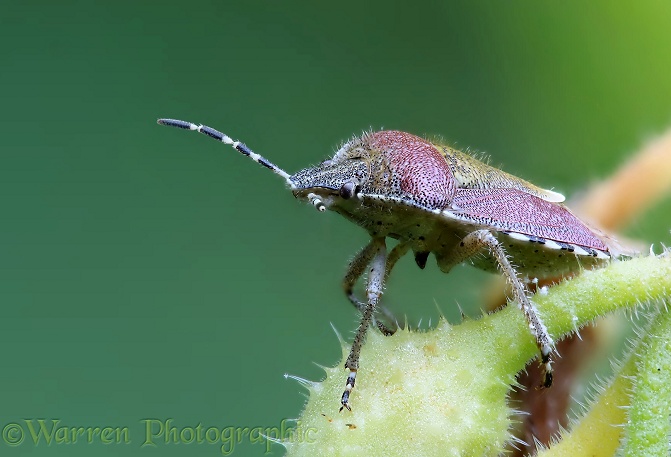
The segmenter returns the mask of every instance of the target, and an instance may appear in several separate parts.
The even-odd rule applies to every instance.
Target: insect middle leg
[[[344,408],[351,410],[349,403],[349,398],[354,385],[359,363],[360,351],[364,341],[366,333],[371,322],[376,308],[383,291],[387,259],[386,245],[384,238],[376,238],[371,241],[373,253],[368,276],[368,280],[366,288],[367,302],[348,357],[344,366],[350,371],[346,382],[345,390],[341,399],[341,405],[340,412]]]
[[[516,271],[501,245],[489,230],[477,230],[465,236],[449,258],[443,259],[441,267],[458,264],[472,257],[482,251],[486,247],[497,262],[504,276],[512,287],[513,298],[517,301],[525,317],[532,335],[541,354],[541,364],[544,371],[544,379],[541,387],[549,388],[552,384],[553,376],[550,357],[554,349],[554,343],[539,315],[535,307],[528,297],[527,292]]]
[[[368,265],[370,264],[375,254],[375,241],[373,240],[360,251],[357,254],[351,262],[342,283],[343,290],[351,303],[362,313],[366,310],[366,304],[358,299],[354,293],[353,289],[356,283],[363,274]],[[385,283],[397,261],[406,254],[409,248],[409,244],[404,242],[399,242],[390,252],[387,257],[385,269],[384,282]],[[391,328],[378,320],[373,315],[373,324],[377,326],[384,335],[389,336],[395,333],[396,328]],[[377,307],[393,325],[396,321],[392,313],[382,306]]]

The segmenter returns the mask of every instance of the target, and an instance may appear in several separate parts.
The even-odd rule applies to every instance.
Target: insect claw
[[[350,390],[346,390],[343,394],[341,401],[341,407],[339,408],[339,412],[342,412],[343,409],[346,409],[351,412],[351,408],[349,404],[349,398]]]
[[[550,356],[551,352],[545,353],[543,350],[541,353],[541,361],[542,369],[544,377],[542,384],[538,388],[551,388],[553,381],[553,372],[551,364]]]
[[[351,411],[351,408],[349,404],[349,397],[351,392],[354,387],[356,375],[356,371],[351,369],[347,379],[345,389],[341,398],[341,406],[338,412],[342,412],[345,407],[349,411]]]
[[[544,374],[544,378],[541,384],[537,387],[539,390],[551,388],[553,383],[553,372],[551,371],[545,371]]]

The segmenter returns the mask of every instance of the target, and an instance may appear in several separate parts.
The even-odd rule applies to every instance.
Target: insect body
[[[612,257],[606,238],[587,226],[560,203],[565,199],[561,194],[541,188],[485,164],[457,150],[399,131],[383,131],[367,133],[344,144],[331,159],[291,175],[226,135],[209,127],[172,119],[159,119],[159,124],[198,131],[229,145],[283,177],[296,198],[309,202],[321,211],[334,210],[363,228],[371,235],[371,241],[354,257],[343,280],[343,288],[349,299],[363,314],[345,365],[349,371],[340,409],[350,409],[349,401],[359,366],[359,354],[368,328],[373,321],[385,333],[394,333],[374,317],[387,278],[399,258],[411,250],[419,267],[424,268],[430,254],[434,255],[441,270],[448,273],[453,266],[469,260],[478,268],[490,271],[500,270],[511,285],[513,296],[523,312],[540,352],[544,376],[543,387],[552,385],[551,355],[554,345],[520,278],[556,276],[603,264]],[[366,301],[360,301],[353,293],[354,286],[367,270]],[[397,239],[398,243],[388,252],[386,238]]]

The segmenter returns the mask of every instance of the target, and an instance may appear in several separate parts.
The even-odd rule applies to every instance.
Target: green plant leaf
[[[343,367],[348,348],[343,344],[343,360],[336,368],[326,368],[326,380],[316,383],[307,383],[309,398],[301,418],[301,427],[311,431],[309,440],[284,442],[289,456],[344,455],[462,456],[498,455],[512,438],[510,433],[512,411],[506,401],[516,375],[538,352],[521,312],[514,304],[498,312],[452,326],[443,320],[435,329],[427,331],[399,331],[389,338],[371,331],[362,351],[357,383],[352,395],[353,412],[338,412],[346,375]],[[639,307],[646,303],[657,303],[671,296],[671,258],[667,256],[651,257],[613,263],[605,268],[586,272],[575,278],[564,282],[532,298],[551,334],[557,339],[606,314],[619,309]],[[651,337],[639,347],[644,348],[637,363],[635,398],[640,391],[643,412],[667,411],[671,395],[668,391],[669,359],[649,358],[650,349],[668,354],[668,340]],[[630,378],[619,376],[611,388],[618,402],[595,406],[603,409],[591,419],[602,426],[598,434],[587,432],[575,437],[581,445],[592,441],[605,451],[604,441],[611,443],[608,456],[618,447],[624,428],[612,425],[624,425],[627,413],[621,407],[629,402]],[[643,387],[659,389],[659,382],[666,382],[667,390],[656,390],[666,398],[658,399]],[[662,367],[663,375],[650,376],[649,380],[639,374]],[[629,427],[632,438],[629,446],[642,446],[634,443],[635,428]],[[606,435],[605,428],[615,431]]]

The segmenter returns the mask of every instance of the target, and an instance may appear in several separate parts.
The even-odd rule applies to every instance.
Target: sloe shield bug
[[[476,267],[488,271],[501,271],[512,287],[512,293],[523,313],[540,352],[544,378],[542,387],[551,387],[553,341],[528,295],[521,278],[553,277],[601,265],[609,261],[613,255],[606,236],[587,226],[560,203],[565,199],[561,194],[541,188],[486,164],[453,148],[398,131],[380,131],[367,133],[344,144],[331,159],[291,175],[239,142],[210,127],[173,119],[158,119],[160,124],[199,132],[224,143],[284,178],[296,198],[310,203],[320,211],[332,210],[361,226],[370,234],[371,240],[352,260],[343,281],[343,288],[348,298],[363,313],[345,366],[349,371],[340,407],[350,410],[350,398],[359,365],[359,355],[367,330],[372,322],[388,335],[394,332],[374,316],[387,278],[397,261],[411,249],[418,267],[424,268],[430,254],[434,254],[440,269],[446,273],[456,265],[468,260]],[[365,303],[353,294],[353,287],[368,269]],[[386,238],[399,240],[388,252]]]

